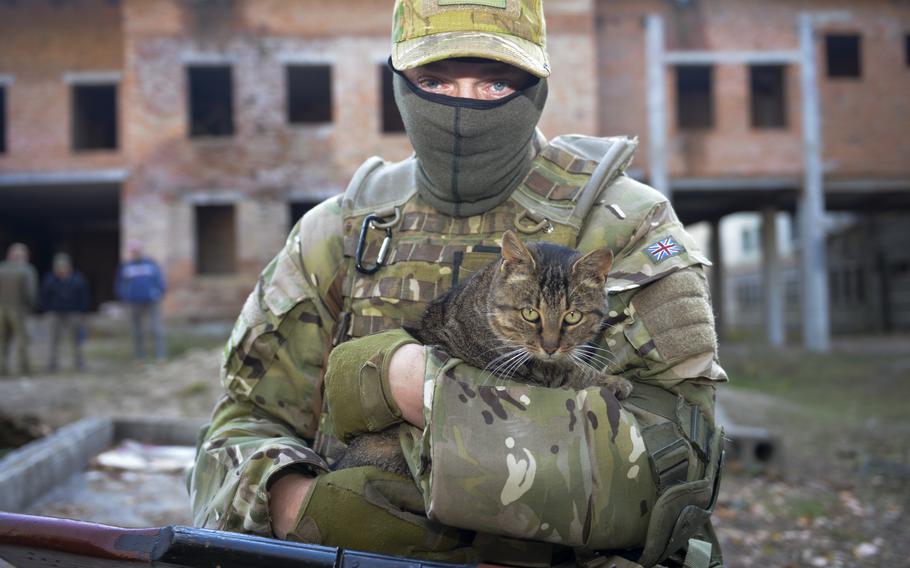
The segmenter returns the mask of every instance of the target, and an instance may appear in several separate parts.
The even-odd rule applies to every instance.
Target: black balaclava
[[[527,174],[534,156],[533,139],[548,93],[546,79],[535,79],[525,88],[502,99],[491,101],[451,97],[427,92],[414,85],[397,70],[394,76],[394,95],[406,129],[418,159],[416,181],[419,195],[438,210],[454,217],[478,215],[495,207],[506,200]]]

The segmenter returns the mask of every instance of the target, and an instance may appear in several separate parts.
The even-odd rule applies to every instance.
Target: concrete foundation
[[[150,418],[130,419],[90,418],[70,425],[41,440],[29,444],[7,455],[0,463],[0,511],[21,512],[40,497],[85,469],[95,455],[127,438],[146,443],[166,445],[194,445],[202,420],[177,420]]]

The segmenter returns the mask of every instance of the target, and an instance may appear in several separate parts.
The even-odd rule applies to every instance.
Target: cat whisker
[[[593,362],[605,369],[610,368],[614,363],[614,362],[602,356],[587,352],[573,352],[572,356],[575,360],[583,362],[590,368],[594,368]]]
[[[615,356],[610,350],[592,345],[588,344],[577,346],[575,349],[588,356],[595,357],[614,363],[616,362]]]
[[[601,373],[602,371],[597,369],[584,360],[576,354],[572,352],[571,358],[581,367],[587,369],[591,372],[596,375]]]
[[[498,380],[511,380],[513,373],[525,363],[532,356],[528,352],[522,349],[520,353],[515,357],[511,358],[503,364],[498,367],[496,375]]]
[[[514,349],[499,356],[490,361],[482,370],[486,370],[492,367],[495,368],[499,366],[504,360],[509,359],[521,352],[521,349]]]
[[[503,374],[505,370],[511,367],[516,360],[520,360],[526,353],[523,348],[518,348],[503,355],[493,360],[484,367],[484,371],[488,371],[482,377],[490,376],[491,377],[497,377]]]
[[[583,348],[595,351],[607,353],[612,355],[612,351],[607,348],[599,346],[595,344],[591,343],[584,343],[586,344],[579,345],[578,348]]]
[[[612,363],[616,362],[614,358],[609,356],[585,350],[577,349],[576,352],[584,357],[601,362]]]

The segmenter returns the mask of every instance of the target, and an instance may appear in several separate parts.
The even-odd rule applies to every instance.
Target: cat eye
[[[582,319],[582,314],[577,311],[573,310],[569,312],[564,316],[564,322],[569,325],[574,325],[579,323]]]
[[[521,315],[526,321],[531,322],[537,322],[540,318],[539,313],[535,310],[531,308],[523,308],[521,311]]]

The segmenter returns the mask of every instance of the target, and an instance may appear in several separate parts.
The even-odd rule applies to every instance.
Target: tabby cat
[[[438,346],[447,353],[489,373],[492,380],[498,378],[550,387],[584,388],[591,386],[605,386],[621,399],[628,396],[633,388],[629,381],[601,370],[608,362],[608,355],[592,343],[602,326],[607,301],[605,282],[613,260],[612,252],[604,247],[583,255],[572,249],[546,242],[524,244],[509,230],[502,237],[501,257],[429,304],[417,328],[408,330],[421,344]],[[398,441],[398,427],[375,434],[363,434],[354,439],[334,469],[371,465],[407,475],[408,471]]]

